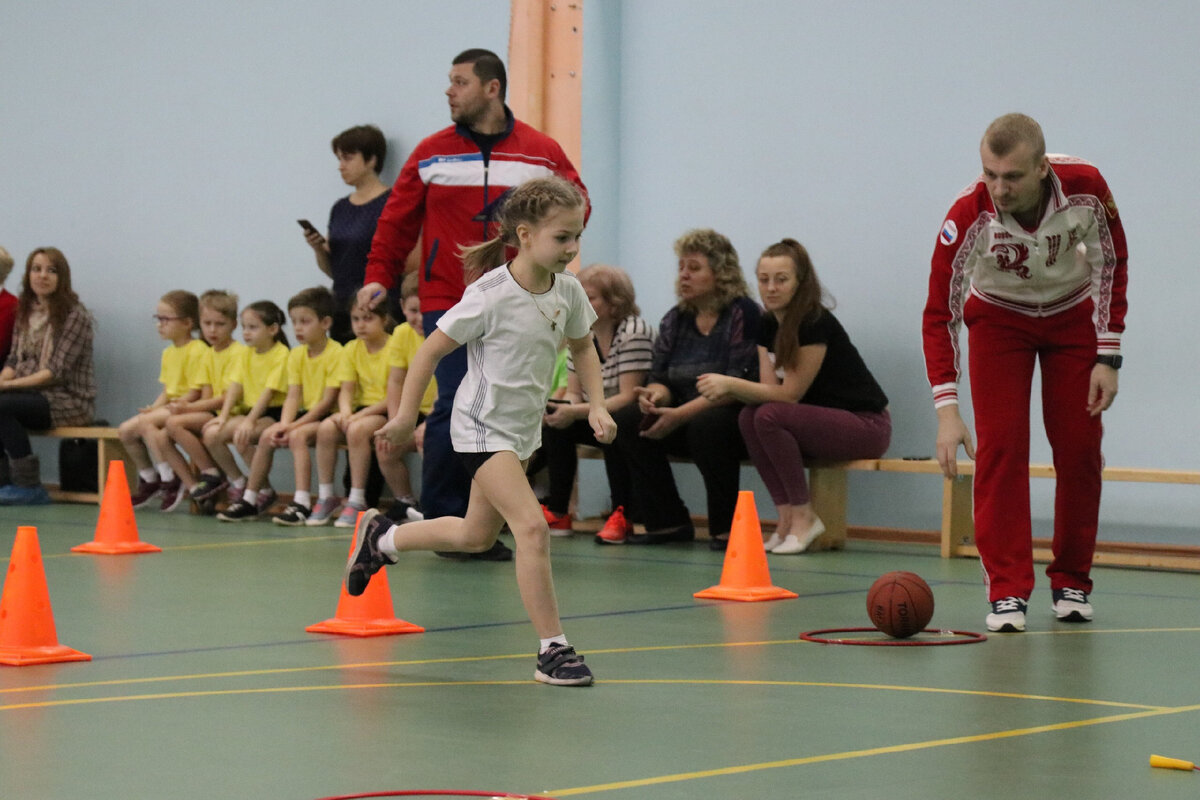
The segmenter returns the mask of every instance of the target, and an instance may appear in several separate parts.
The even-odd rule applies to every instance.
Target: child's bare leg
[[[331,419],[326,419],[319,424],[316,450],[317,456],[318,480],[319,484],[333,484],[337,461],[337,448],[342,439],[342,432]]]
[[[139,413],[121,423],[118,427],[118,435],[125,450],[134,462],[139,472],[154,468],[151,458],[141,438],[141,430],[143,415]]]
[[[247,490],[257,491],[267,484],[270,471],[273,461],[275,447],[265,434],[266,426],[257,435],[258,447],[248,447],[242,451],[244,458],[249,450],[250,456],[247,460],[250,465],[250,472],[247,484]]]
[[[476,472],[473,485],[478,485],[488,502],[507,522],[514,536],[517,581],[525,608],[540,639],[562,635],[562,628],[552,576],[550,558],[549,529],[540,506],[525,475],[523,465],[512,452],[504,451],[491,456]]]
[[[165,429],[169,437],[185,451],[193,464],[200,472],[216,472],[218,467],[204,446],[198,435],[205,423],[214,417],[208,412],[196,412],[173,416],[167,420]],[[174,447],[170,447],[166,454],[167,460],[189,489],[195,484],[195,480],[189,473],[183,458]]]
[[[411,477],[405,461],[406,454],[416,451],[415,445],[410,442],[402,448],[391,447],[386,452],[380,447],[375,447],[381,472],[387,484],[392,491],[395,498],[402,499],[412,497]]]
[[[234,423],[240,421],[241,417],[233,417],[220,427],[209,427],[203,431],[203,442],[205,447],[219,467],[231,481],[242,479],[243,474],[234,457],[229,447],[231,442]]]
[[[353,421],[347,428],[346,437],[352,490],[361,490],[365,491],[374,443],[373,434],[385,423],[387,418],[381,415],[369,415]]]
[[[493,545],[505,520],[487,499],[479,485],[472,480],[468,507],[465,518],[446,516],[395,526],[391,530],[395,549],[399,551],[420,551],[485,552]]]
[[[165,426],[171,415],[167,408],[161,408],[147,414],[141,415],[142,421],[140,428],[141,437],[155,466],[165,463],[170,464],[167,458],[167,451],[173,448],[166,432]]]
[[[310,449],[314,443],[320,423],[314,422],[300,426],[289,433],[289,449],[292,456],[294,466],[295,492],[303,492],[307,494],[311,492],[311,465],[312,461]]]

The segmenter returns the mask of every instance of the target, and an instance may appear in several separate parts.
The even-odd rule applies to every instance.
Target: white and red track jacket
[[[983,301],[1028,316],[1045,318],[1092,298],[1099,354],[1119,355],[1126,310],[1127,256],[1125,236],[1114,199],[1101,173],[1088,162],[1068,156],[1051,155],[1049,177],[1051,194],[1046,212],[1036,231],[1028,232],[1009,215],[997,211],[981,176],[958,197],[944,221],[932,259],[928,298],[923,317],[923,337],[926,368],[936,407],[957,403],[957,385],[960,375],[959,329],[968,293]]]
[[[496,235],[494,213],[496,202],[508,189],[530,179],[557,174],[586,190],[575,168],[557,142],[508,114],[508,129],[494,145],[487,160],[465,126],[452,125],[422,140],[410,155],[392,189],[378,221],[367,264],[365,282],[377,282],[390,289],[397,281],[407,256],[423,231],[419,290],[422,312],[447,310],[461,299],[464,288],[463,269],[458,248],[480,243]]]

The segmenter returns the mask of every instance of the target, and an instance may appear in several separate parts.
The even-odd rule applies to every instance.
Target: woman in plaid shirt
[[[48,504],[51,500],[41,484],[38,457],[32,453],[27,430],[43,430],[58,426],[91,424],[94,412],[93,332],[91,316],[71,288],[70,269],[65,257],[57,248],[36,248],[28,258],[20,296],[12,347],[0,376],[0,505]]]

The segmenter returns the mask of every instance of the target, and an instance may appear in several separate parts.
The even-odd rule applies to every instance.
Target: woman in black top
[[[341,133],[331,141],[331,147],[338,160],[338,169],[344,182],[355,188],[352,193],[336,202],[330,212],[327,240],[314,228],[305,229],[305,238],[314,251],[318,267],[333,280],[332,290],[335,300],[334,321],[330,331],[330,337],[343,344],[354,338],[350,323],[349,310],[364,280],[367,259],[379,216],[391,189],[379,179],[386,153],[386,141],[378,126],[366,125],[353,127]],[[397,295],[389,305],[395,318],[401,318],[398,311],[399,300]]]
[[[760,366],[758,382],[714,374],[701,375],[696,383],[702,395],[711,400],[730,397],[747,404],[738,419],[748,452],[777,506],[780,524],[764,546],[773,554],[803,553],[826,529],[812,509],[804,468],[805,458],[840,460],[881,457],[890,443],[891,425],[887,399],[837,319],[823,302],[825,295],[805,248],[793,239],[786,239],[765,249],[755,270],[766,310],[758,344]]]

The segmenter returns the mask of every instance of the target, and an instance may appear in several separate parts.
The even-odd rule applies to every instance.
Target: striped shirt
[[[607,358],[601,357],[601,372],[605,397],[608,398],[620,393],[620,375],[629,372],[649,372],[652,363],[655,334],[654,328],[640,316],[630,315],[619,322],[614,331]],[[568,369],[574,373],[573,359],[568,359]]]

